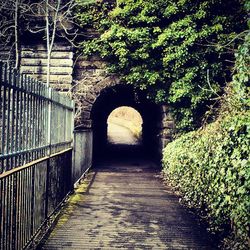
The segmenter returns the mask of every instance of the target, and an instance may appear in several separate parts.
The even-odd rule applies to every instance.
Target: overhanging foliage
[[[101,1],[89,6],[84,5],[78,9],[78,17],[83,26],[99,30],[101,37],[83,43],[83,50],[86,55],[92,55],[96,53],[106,60],[110,62],[110,70],[120,75],[123,81],[134,86],[147,91],[148,97],[159,103],[167,103],[171,105],[177,121],[177,129],[182,130],[190,130],[200,126],[201,119],[207,108],[213,102],[213,98],[222,93],[226,82],[230,77],[229,69],[233,65],[227,62],[233,59],[232,53],[225,44],[229,45],[232,50],[235,44],[234,36],[244,28],[244,16],[242,8],[243,2],[239,0],[210,0],[196,1],[178,0],[174,1],[166,0],[149,0],[145,1],[139,0],[119,0],[114,8],[106,1]]]

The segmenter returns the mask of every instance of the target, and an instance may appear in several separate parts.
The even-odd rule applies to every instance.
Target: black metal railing
[[[71,167],[72,147],[63,151],[38,159],[23,166],[6,172],[0,176],[0,249],[24,249],[39,231],[41,227],[47,220],[66,196],[72,189],[71,180]]]
[[[72,163],[73,113],[74,103],[68,98],[40,82],[18,72],[4,64],[0,62],[0,250],[14,249],[17,250],[26,248],[66,196],[72,189],[71,181]]]
[[[51,148],[53,153],[68,147],[72,143],[73,119],[73,109],[74,105],[73,101],[68,98],[64,95],[53,90],[41,82],[19,72],[3,63],[0,62],[0,174],[7,171],[49,154]]]

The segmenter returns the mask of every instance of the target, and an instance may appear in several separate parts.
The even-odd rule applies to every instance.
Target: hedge
[[[235,114],[228,115],[197,131],[187,133],[166,146],[163,153],[163,173],[168,182],[178,189],[182,195],[184,200],[189,206],[194,207],[203,213],[209,225],[210,229],[216,232],[220,232],[223,238],[223,247],[230,249],[249,249],[250,245],[249,231],[250,215],[250,112],[246,110]]]

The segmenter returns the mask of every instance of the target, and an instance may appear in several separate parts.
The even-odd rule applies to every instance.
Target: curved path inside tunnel
[[[131,130],[126,127],[119,124],[114,124],[116,123],[109,122],[108,127],[109,128],[108,135],[108,142],[112,144],[122,144],[135,145],[139,145],[140,143],[139,139],[133,134]]]
[[[68,204],[63,210],[60,219],[45,243],[42,248],[47,250],[60,249],[74,250],[81,249],[155,249],[195,249],[199,250],[204,249],[216,249],[212,246],[208,235],[204,229],[198,224],[197,220],[192,213],[188,212],[184,207],[179,204],[178,198],[172,191],[170,187],[166,186],[161,178],[159,168],[153,163],[149,161],[133,158],[121,161],[111,160],[101,164],[93,169],[71,198]]]

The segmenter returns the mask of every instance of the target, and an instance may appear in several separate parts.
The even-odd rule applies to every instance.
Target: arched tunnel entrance
[[[158,157],[159,139],[159,123],[161,123],[162,117],[161,107],[149,101],[146,97],[145,93],[141,92],[135,92],[133,86],[120,84],[112,87],[108,87],[102,90],[92,107],[91,114],[93,133],[93,161],[96,162],[108,157],[128,157],[142,154],[145,156],[156,159]],[[121,106],[128,106],[138,111],[143,121],[142,126],[141,143],[136,145],[130,144],[124,145],[117,145],[113,144],[108,141],[108,125],[107,120],[112,111]]]

